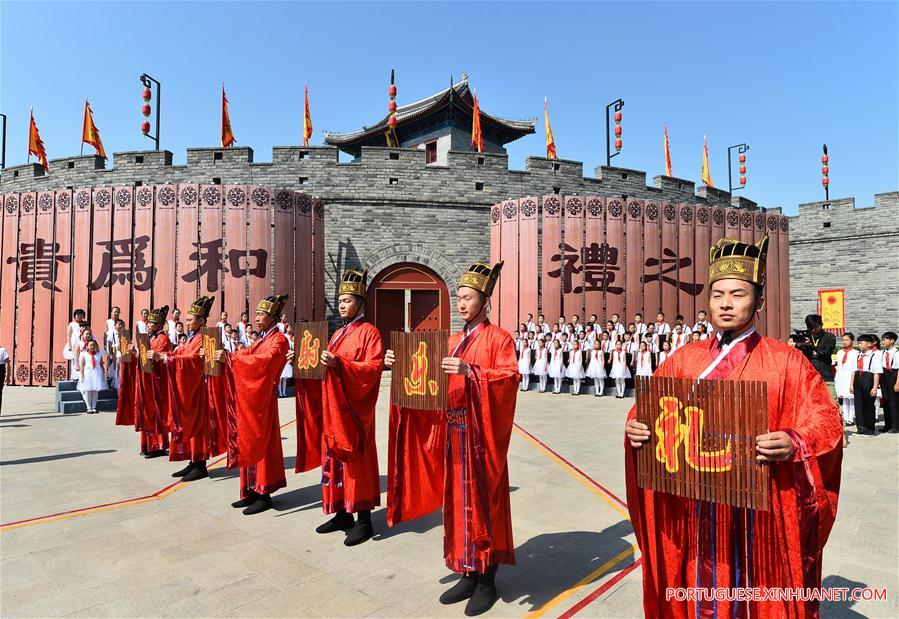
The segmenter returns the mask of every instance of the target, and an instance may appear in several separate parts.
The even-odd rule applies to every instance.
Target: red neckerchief
[[[848,359],[848,352],[853,349],[851,347],[849,348],[845,348],[841,351],[843,354],[842,359],[839,364],[844,367]]]
[[[328,351],[332,351],[339,343],[343,338],[358,327],[364,319],[364,313],[360,312],[355,318],[342,328],[335,332],[328,344],[327,349]]]

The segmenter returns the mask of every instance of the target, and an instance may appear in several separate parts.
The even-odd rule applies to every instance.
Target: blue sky
[[[856,196],[858,207],[873,204],[873,193],[897,190],[897,3],[816,3],[553,3],[531,2],[467,3],[294,2],[156,3],[4,2],[0,5],[0,111],[9,116],[7,165],[25,163],[28,111],[32,105],[50,159],[79,153],[84,97],[89,97],[107,152],[153,148],[140,132],[140,74],[146,71],[163,82],[162,146],[183,163],[187,147],[218,145],[220,86],[224,80],[231,104],[231,119],[238,145],[254,147],[256,161],[269,161],[273,145],[300,144],[303,83],[308,80],[315,132],[311,143],[322,144],[321,130],[348,131],[377,120],[386,112],[389,70],[396,67],[399,104],[430,95],[467,71],[485,111],[510,118],[538,118],[538,132],[509,145],[510,167],[521,169],[527,156],[545,154],[542,120],[543,97],[547,95],[559,157],[583,161],[587,176],[605,160],[604,105],[619,97],[624,98],[624,148],[613,164],[647,171],[648,178],[663,172],[662,130],[669,127],[674,175],[699,182],[703,133],[709,137],[712,176],[718,187],[727,186],[726,146],[749,142],[747,197],[794,214],[798,203],[824,199],[820,181],[821,144],[826,141],[831,154],[831,197]]]

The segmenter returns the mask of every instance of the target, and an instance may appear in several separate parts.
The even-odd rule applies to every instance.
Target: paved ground
[[[147,616],[392,617],[462,616],[462,606],[441,607],[436,599],[452,580],[442,562],[442,531],[439,513],[391,530],[384,525],[384,510],[375,511],[376,539],[353,549],[344,547],[341,534],[316,535],[312,529],[322,521],[317,472],[294,476],[295,429],[291,424],[282,429],[289,487],[275,496],[275,510],[246,518],[227,504],[237,497],[237,480],[219,465],[209,480],[171,486],[175,463],[139,458],[137,434],[113,425],[113,414],[59,416],[53,410],[52,389],[6,388],[0,429],[0,614],[4,617],[87,616],[143,617]],[[581,617],[641,617],[638,555],[624,504],[621,426],[631,400],[528,393],[518,399],[517,428],[510,447],[513,519],[518,566],[499,570],[498,582],[502,595],[491,616],[558,616],[574,608]],[[853,437],[845,456],[839,516],[825,554],[824,585],[888,587],[889,602],[840,603],[824,607],[825,616],[897,617],[897,518],[899,434]],[[386,383],[378,408],[382,481],[386,472]],[[288,425],[293,416],[293,400],[281,400],[281,421]]]

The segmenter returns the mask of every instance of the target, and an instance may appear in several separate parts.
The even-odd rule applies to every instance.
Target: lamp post
[[[2,141],[2,154],[0,154],[0,169],[5,169],[6,159],[6,147],[7,125],[7,118],[6,114],[0,114],[3,118]]]
[[[622,130],[621,125],[622,115],[621,110],[624,105],[623,99],[618,99],[606,106],[606,142],[607,166],[610,166],[611,158],[620,154],[623,142],[621,138]],[[612,155],[611,150],[610,127],[610,109],[614,107],[615,127],[615,146],[616,152]]]
[[[736,188],[737,190],[745,188],[746,182],[746,157],[745,152],[749,150],[749,146],[744,143],[728,147],[728,165],[729,193],[732,194],[735,189],[733,185],[732,172],[732,156],[731,151],[734,149],[738,149],[738,159],[740,164],[739,169],[740,175],[739,179],[740,183],[740,187]]]
[[[144,87],[142,97],[144,102],[142,106],[142,112],[145,119],[142,123],[141,128],[143,134],[155,142],[155,150],[159,150],[160,120],[161,96],[160,98],[161,85],[159,81],[145,73],[139,78]],[[156,87],[156,111],[155,136],[150,135],[150,124],[147,119],[151,113],[151,106],[149,102],[152,97],[151,87],[154,83]]]

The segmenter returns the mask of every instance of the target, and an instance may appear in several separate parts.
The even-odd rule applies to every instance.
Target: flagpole
[[[0,155],[0,169],[5,169],[6,165],[6,145],[7,123],[7,118],[6,114],[0,114],[3,118],[2,143],[2,155]]]
[[[83,156],[84,134],[84,118],[83,120],[82,137],[80,151],[80,155]],[[85,103],[85,117],[87,113],[88,101],[86,98]]]
[[[33,106],[30,109],[30,118],[28,134],[28,148],[27,163],[30,163],[31,145],[31,130],[33,123]]]

